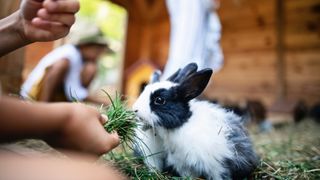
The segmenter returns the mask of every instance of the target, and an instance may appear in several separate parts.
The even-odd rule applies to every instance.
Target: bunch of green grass
[[[104,91],[110,100],[111,104],[103,109],[102,113],[108,116],[108,121],[104,125],[104,127],[108,133],[117,132],[118,134],[122,145],[122,149],[116,149],[102,157],[110,162],[125,174],[129,177],[133,177],[136,179],[161,179],[165,180],[169,178],[159,172],[155,171],[150,171],[148,167],[143,164],[143,157],[135,157],[132,152],[133,149],[132,146],[135,145],[137,140],[140,140],[136,136],[135,132],[138,125],[136,116],[134,112],[126,108],[126,102],[121,100],[121,96],[117,93],[113,100],[108,93]],[[132,150],[127,151],[126,147],[128,147]]]
[[[125,102],[121,100],[121,97],[117,92],[115,97],[113,100],[111,97],[108,93],[104,91],[108,97],[111,103],[108,107],[104,108],[102,113],[108,116],[108,120],[104,125],[105,130],[110,133],[115,132],[117,132],[120,138],[120,142],[125,144],[131,147],[135,140],[135,130],[137,127],[137,120],[136,116],[134,112],[126,108],[126,102]]]

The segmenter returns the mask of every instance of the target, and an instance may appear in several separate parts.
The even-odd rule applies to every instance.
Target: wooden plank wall
[[[275,99],[276,87],[276,53],[275,49],[277,44],[275,28],[275,1],[267,0],[258,0],[260,1],[250,0],[237,1],[231,0],[222,1],[219,13],[223,29],[221,43],[225,58],[225,63],[223,69],[214,76],[206,95],[212,98],[223,102],[234,103],[244,102],[248,99],[262,99],[265,104],[271,105]]]
[[[134,68],[138,64],[143,64],[143,62],[151,62],[158,68],[162,69],[166,63],[168,52],[169,42],[170,26],[169,19],[164,0],[156,0],[152,1],[146,0],[111,0],[111,2],[115,3],[123,7],[127,10],[128,14],[128,21],[126,43],[125,47],[124,60],[124,76],[122,86],[122,91],[127,94],[126,86],[131,75],[132,75],[130,69]],[[150,76],[147,73],[146,76]]]
[[[249,100],[261,100],[268,107],[276,106],[277,103],[291,105],[300,100],[306,101],[310,105],[320,100],[320,0],[221,0],[221,7],[218,12],[220,16],[223,28],[221,44],[224,52],[225,62],[223,69],[215,74],[205,94],[209,99],[216,99],[222,102],[239,103]],[[166,14],[164,0],[153,1],[141,0],[111,0],[127,8],[129,16],[124,68],[124,72],[140,61],[150,61],[161,68],[165,65],[169,44],[169,20]]]
[[[221,42],[225,57],[225,64],[222,70],[216,74],[206,92],[207,96],[213,99],[217,99],[223,102],[231,102],[236,103],[243,102],[249,99],[261,99],[263,103],[269,107],[278,101],[277,93],[280,87],[277,67],[279,59],[277,47],[279,41],[277,35],[277,21],[278,19],[276,10],[277,0],[223,0],[219,12],[223,28],[222,40]],[[320,14],[319,12],[320,0],[285,0],[283,6],[284,24],[281,25],[284,37],[282,37],[284,42],[282,46],[284,57],[284,82],[285,92],[283,100],[291,102],[295,102],[301,99],[305,100],[309,105],[320,100]]]
[[[286,0],[285,7],[286,17],[285,36],[284,40],[285,46],[285,64],[286,62],[287,95],[288,99],[294,100],[301,99],[305,100],[309,105],[320,101],[320,0]]]
[[[131,0],[127,8],[129,18],[128,22],[127,39],[127,44],[125,56],[125,70],[131,66],[139,61],[151,61],[155,64],[162,68],[166,62],[168,52],[170,28],[168,17],[164,0],[151,1],[143,0]]]

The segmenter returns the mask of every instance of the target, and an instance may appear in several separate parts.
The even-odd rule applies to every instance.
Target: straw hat
[[[114,53],[114,51],[110,48],[109,43],[109,42],[103,35],[102,31],[97,26],[87,22],[82,22],[75,24],[70,31],[70,32],[67,38],[67,42],[71,44],[77,45],[96,44],[105,46],[107,48],[107,52],[110,53]]]

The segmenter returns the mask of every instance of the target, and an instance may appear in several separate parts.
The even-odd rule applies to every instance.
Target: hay
[[[256,170],[252,175],[253,179],[280,179],[278,180],[305,179],[315,180],[320,179],[320,125],[310,121],[305,121],[298,125],[288,125],[269,134],[254,134],[251,129],[251,135],[257,152],[261,158],[260,164]],[[173,177],[168,175],[154,170],[149,170],[143,163],[143,157],[135,157],[131,151],[115,151],[104,156],[104,158],[111,162],[125,174],[132,179],[174,180],[191,180],[191,178],[185,177],[187,178]]]
[[[253,134],[253,139],[257,152],[261,158],[260,166],[257,169],[254,174],[254,179],[277,179],[281,180],[294,179],[320,179],[320,125],[310,120],[307,120],[297,125],[291,124],[276,130],[269,134]]]

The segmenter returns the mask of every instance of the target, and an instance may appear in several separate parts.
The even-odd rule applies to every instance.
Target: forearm
[[[46,102],[51,102],[54,96],[54,92],[58,89],[57,88],[61,82],[62,84],[62,78],[55,73],[49,72],[46,74],[43,80],[43,86],[40,94],[39,101]]]
[[[20,29],[22,26],[21,22],[19,20],[19,13],[18,11],[5,18],[0,20],[0,57],[14,50],[26,45],[31,43],[27,41],[21,36]]]
[[[99,112],[93,108],[88,107],[82,104],[72,103],[54,103],[50,104],[42,103],[31,103],[20,101],[16,99],[5,97],[0,97],[0,143],[7,142],[24,138],[38,138],[44,140],[54,147],[66,148],[70,150],[76,150],[95,154],[99,155],[108,152],[119,144],[119,138],[117,134],[108,134],[102,125],[105,121]]]
[[[52,101],[55,92],[58,88],[60,85],[61,87],[64,82],[65,76],[69,69],[69,60],[67,59],[63,59],[59,60],[50,67],[49,66],[43,78],[43,85],[39,99],[41,101],[48,102]]]
[[[0,124],[1,122],[0,131],[0,142],[8,141],[17,139],[25,137],[36,138],[43,138],[55,133],[62,128],[69,118],[68,109],[60,104],[30,103],[21,101],[16,99],[5,97],[0,97]]]

